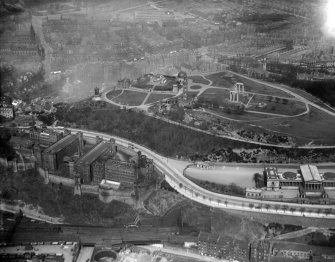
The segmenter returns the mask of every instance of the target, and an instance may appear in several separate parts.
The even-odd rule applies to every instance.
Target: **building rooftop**
[[[110,143],[105,141],[101,141],[100,143],[96,145],[89,151],[80,158],[78,160],[76,164],[90,164],[93,162],[110,148]]]
[[[278,176],[277,169],[273,167],[266,167],[266,174],[268,179],[276,179],[280,178]]]
[[[45,153],[56,153],[58,152],[65,147],[75,141],[78,137],[78,136],[74,134],[72,135],[68,135],[61,139],[57,142],[49,147],[43,152]]]
[[[300,168],[303,178],[305,182],[312,181],[316,181],[321,182],[322,180],[321,176],[320,175],[316,166],[312,165],[301,165]]]
[[[48,254],[56,256],[62,256],[64,260],[64,262],[71,262],[73,259],[74,254],[73,256],[72,248],[73,250],[77,244],[78,247],[78,242],[67,242],[63,245],[58,243],[59,242],[55,242],[48,244],[44,244],[43,242],[39,242],[37,243],[28,243],[27,245],[9,246],[2,247],[1,257],[2,256],[5,256],[7,254],[18,254],[16,255],[23,254],[32,252],[36,254],[34,255],[44,254]],[[4,261],[6,260],[1,260],[0,256],[0,261]],[[14,261],[16,260],[11,260]]]

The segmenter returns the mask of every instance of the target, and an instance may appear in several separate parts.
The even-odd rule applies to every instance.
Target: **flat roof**
[[[312,181],[316,181],[321,182],[322,180],[321,176],[320,175],[316,166],[312,165],[311,165],[305,164],[307,165],[301,165],[300,168],[303,178],[305,182]]]
[[[74,134],[70,135],[70,134],[61,139],[57,142],[49,147],[43,152],[46,153],[56,153],[60,151],[62,149],[69,144],[73,142],[78,138],[77,135]]]
[[[89,151],[76,161],[78,162],[76,163],[86,163],[90,164],[94,161],[100,156],[107,151],[110,147],[110,143],[105,141],[101,141],[100,143],[96,145]]]

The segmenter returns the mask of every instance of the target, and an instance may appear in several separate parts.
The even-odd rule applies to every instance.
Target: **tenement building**
[[[4,96],[0,96],[0,116],[1,116],[8,120],[12,120],[14,117],[14,106],[12,104],[12,99],[10,97]]]
[[[248,198],[253,198],[304,203],[312,203],[327,204],[335,202],[335,172],[328,172],[320,173],[316,166],[307,164],[305,165],[301,165],[297,172],[286,172],[280,173],[276,167],[265,167],[264,171],[264,175],[266,187],[261,189],[249,188],[245,191]]]
[[[62,170],[64,163],[64,157],[73,155],[76,153],[82,154],[83,150],[83,135],[80,131],[76,134],[68,135],[58,141],[43,151],[42,156],[42,162],[43,168],[49,172],[49,173],[54,174],[58,171]]]

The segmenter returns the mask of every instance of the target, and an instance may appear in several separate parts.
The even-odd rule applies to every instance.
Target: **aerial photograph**
[[[0,262],[309,262],[335,262],[335,0],[0,0]]]

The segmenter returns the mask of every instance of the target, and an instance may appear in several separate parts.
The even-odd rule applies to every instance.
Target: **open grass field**
[[[146,104],[148,104],[156,102],[161,100],[164,99],[173,97],[173,95],[165,94],[151,93],[149,97],[146,102]]]
[[[199,92],[195,91],[190,91],[192,92],[187,91],[184,93],[186,93],[188,98],[193,98],[197,96]]]
[[[123,90],[112,90],[106,94],[106,97],[111,100],[112,99],[121,94]]]
[[[248,79],[242,78],[244,77],[235,76],[236,81],[244,83],[246,92],[251,92],[269,95],[271,96],[288,97],[292,97],[291,95],[285,92],[278,89],[272,88],[267,86],[263,84],[260,84]]]
[[[211,79],[209,80],[213,81],[212,86],[216,86],[220,87],[231,88],[233,87],[233,84],[232,79],[237,82],[241,82],[244,83],[246,92],[252,92],[264,94],[273,96],[288,97],[292,97],[292,96],[281,90],[269,87],[263,84],[255,83],[256,82],[237,76],[232,77],[234,78],[229,78],[225,77],[225,73],[223,72],[219,72],[221,73],[217,73],[206,76],[206,78]]]
[[[335,145],[335,134],[334,130],[335,124],[335,118],[313,107],[310,107],[310,113],[306,115],[300,117],[294,118],[284,118],[270,119],[256,122],[255,125],[267,130],[272,131],[278,132],[289,135],[296,138],[298,145],[303,145],[312,141],[316,145]]]
[[[249,105],[252,105],[247,109],[249,110],[267,113],[275,114],[286,115],[290,116],[295,115],[302,113],[306,111],[306,107],[304,103],[294,100],[286,100],[286,102],[282,102],[281,100],[275,101],[268,101],[266,97],[262,96],[260,96],[254,95]],[[266,107],[258,107],[258,103],[266,103]]]
[[[201,76],[189,76],[188,79],[190,79],[194,82],[192,83],[198,83],[208,85],[211,83],[206,79]]]
[[[141,104],[147,95],[147,93],[134,91],[126,90],[124,90],[122,94],[114,99],[113,101],[120,104],[132,106],[137,106]]]
[[[220,87],[231,88],[233,85],[233,83],[230,78],[225,77],[226,74],[223,72],[219,72],[221,73],[217,73],[211,74],[206,76],[206,78],[212,81],[212,86]]]
[[[190,89],[194,90],[198,90],[202,88],[200,85],[192,85],[191,87],[190,85]]]
[[[218,97],[222,98],[222,100],[227,98],[228,100],[229,98],[229,91],[225,89],[215,88],[211,88],[206,90],[198,97],[200,97],[206,100],[210,100],[217,99]]]

